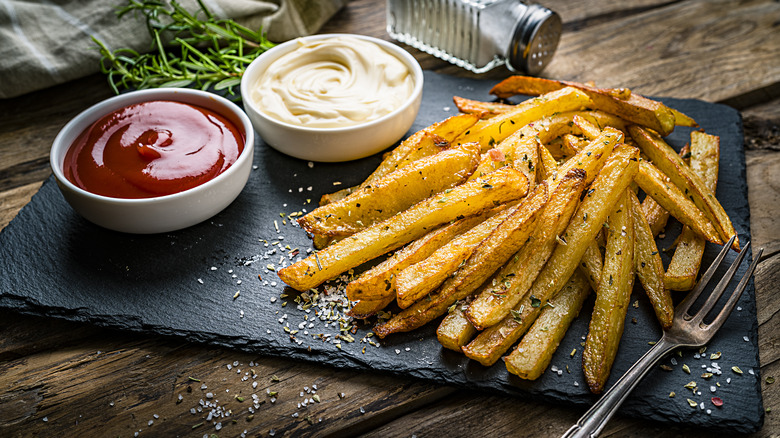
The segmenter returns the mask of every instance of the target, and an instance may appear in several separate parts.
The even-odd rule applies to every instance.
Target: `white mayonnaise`
[[[411,94],[415,85],[411,71],[403,62],[373,42],[351,37],[335,37],[326,39],[310,41],[300,41],[297,48],[274,61],[262,75],[252,89],[251,98],[260,110],[269,116],[280,121],[301,126],[323,128],[334,128],[355,125],[380,118],[398,108]]]

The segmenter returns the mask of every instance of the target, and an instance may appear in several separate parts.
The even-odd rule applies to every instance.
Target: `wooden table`
[[[345,370],[187,343],[182,340],[115,332],[79,323],[19,315],[5,310],[0,311],[0,436],[132,436],[140,430],[139,436],[238,436],[245,430],[251,436],[301,436],[558,436],[578,418],[582,410],[454,389],[413,380]],[[775,294],[780,275],[780,112],[780,4],[776,1],[661,1],[653,0],[568,2],[563,0],[541,1],[563,16],[565,33],[555,58],[543,76],[578,81],[592,80],[602,87],[628,87],[641,94],[702,99],[739,108],[744,118],[752,236],[755,244],[767,248],[755,278],[757,297],[763,396],[767,414],[761,438],[780,434],[780,383],[769,384],[769,376],[780,378],[780,294]],[[49,175],[48,152],[52,140],[63,124],[81,110],[111,94],[103,77],[97,75],[0,103],[0,228],[8,224]],[[384,1],[354,0],[327,24],[322,32],[351,32],[389,39],[385,31]],[[617,417],[607,426],[604,436],[711,436],[711,433]],[[236,370],[252,368],[269,390],[279,392],[273,404],[265,391],[258,393],[264,404],[253,415],[233,394],[251,392]],[[233,411],[219,432],[201,414],[193,415],[203,384],[220,397],[222,409]],[[466,72],[411,49],[425,68],[459,76]],[[299,409],[300,394],[315,387],[321,401]],[[499,79],[511,73],[499,69],[486,76]]]

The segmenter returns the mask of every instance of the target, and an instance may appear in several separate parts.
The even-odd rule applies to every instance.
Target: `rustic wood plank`
[[[750,151],[745,152],[749,171],[747,172],[748,188],[748,195],[751,208],[751,234],[756,247],[764,247],[766,256],[780,252],[780,219],[777,214],[777,207],[780,203],[780,156],[780,152],[756,151]]]
[[[223,435],[236,436],[246,430],[253,436],[268,436],[273,429],[277,436],[316,435],[341,435],[346,430],[360,431],[398,416],[431,399],[437,399],[453,390],[447,388],[391,378],[272,358],[222,349],[203,347],[175,340],[164,340],[112,332],[111,336],[98,339],[90,336],[74,343],[62,342],[54,349],[36,351],[23,357],[0,362],[0,387],[7,388],[0,396],[0,425],[5,435],[25,436],[27,430],[50,431],[59,436],[131,436],[135,431],[152,432],[154,436],[172,436],[218,432],[216,424],[221,423]],[[228,415],[208,419],[211,411]]]
[[[39,181],[0,192],[0,230],[2,230],[18,213],[21,208],[28,203],[32,197],[39,189],[43,182]]]
[[[103,76],[93,75],[76,81],[14,98],[0,101],[0,120],[4,120],[0,127],[0,191],[45,179],[49,174],[48,157],[52,142],[61,128],[73,117],[88,107],[113,95]]]
[[[772,1],[687,1],[670,3],[667,7],[654,9],[616,21],[612,21],[564,34],[557,53],[551,64],[544,72],[545,77],[583,81],[596,80],[598,85],[610,87],[629,87],[640,93],[651,95],[700,98],[710,101],[720,101],[780,82],[780,44],[775,23],[780,10],[780,4]],[[762,65],[770,68],[753,69],[746,75],[746,65]]]

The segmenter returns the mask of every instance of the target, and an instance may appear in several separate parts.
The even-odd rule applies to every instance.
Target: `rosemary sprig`
[[[141,53],[129,48],[118,49],[112,52],[100,41],[93,37],[93,41],[98,45],[102,57],[100,61],[101,71],[107,75],[109,84],[115,93],[119,95],[120,89],[138,89],[168,87],[193,87],[223,92],[230,96],[240,97],[235,91],[248,64],[263,52],[275,45],[264,37],[262,30],[254,31],[229,19],[216,19],[210,10],[199,0],[200,11],[191,14],[175,1],[168,2],[153,0],[128,0],[128,4],[117,11],[117,15],[120,19],[128,13],[141,14],[145,17],[148,30],[153,42],[150,53]]]

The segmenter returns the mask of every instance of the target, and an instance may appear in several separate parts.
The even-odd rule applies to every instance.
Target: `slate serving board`
[[[378,347],[362,341],[371,328],[365,324],[354,336],[356,342],[334,342],[338,329],[297,310],[293,291],[287,290],[267,265],[289,264],[290,249],[299,248],[302,256],[311,245],[304,232],[281,215],[314,208],[320,195],[359,183],[378,165],[380,156],[339,164],[309,163],[282,155],[258,141],[255,163],[248,185],[235,202],[211,220],[178,232],[148,236],[128,235],[105,230],[82,219],[66,203],[51,177],[0,235],[0,306],[25,313],[83,321],[103,326],[151,334],[178,336],[192,341],[361,370],[375,370],[447,384],[585,407],[596,400],[586,389],[581,369],[582,342],[586,336],[592,297],[565,337],[544,376],[529,383],[508,374],[501,362],[488,369],[440,347],[435,338],[435,325],[384,339]],[[759,430],[763,420],[758,355],[755,292],[751,281],[736,310],[702,356],[690,350],[663,360],[672,370],[654,369],[622,407],[622,414],[665,422],[743,432]],[[741,115],[729,107],[694,100],[662,99],[665,103],[694,117],[707,132],[721,136],[721,169],[717,193],[743,242],[750,240]],[[449,77],[426,71],[423,104],[411,133],[455,113],[452,95],[491,101],[488,92],[494,81]],[[625,330],[608,387],[662,334],[643,291],[637,286],[628,313]],[[679,128],[666,139],[678,150],[688,141],[690,129]],[[673,222],[658,248],[669,248],[680,227]],[[699,377],[715,361],[723,373],[708,379]],[[707,266],[719,248],[708,246],[704,262]],[[698,393],[683,387],[690,381],[697,381]],[[709,399],[718,396],[725,402],[719,409]],[[721,352],[720,360],[709,359],[713,352]],[[690,407],[687,398],[704,406]],[[299,330],[294,336],[283,329]],[[744,373],[731,371],[737,365]],[[682,371],[686,363],[692,373]]]

